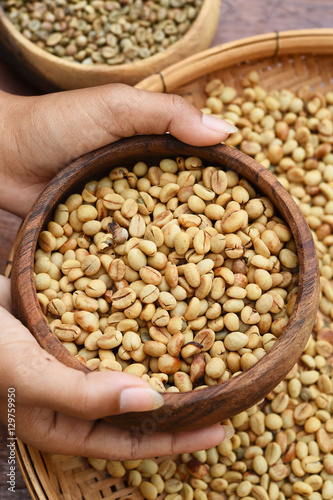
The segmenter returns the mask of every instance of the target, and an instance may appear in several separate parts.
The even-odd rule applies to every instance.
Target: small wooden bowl
[[[250,369],[222,384],[181,394],[170,393],[164,394],[165,406],[152,412],[132,413],[113,416],[106,419],[119,426],[135,429],[140,429],[144,432],[186,430],[200,428],[223,420],[244,411],[259,401],[277,385],[297,362],[306,344],[315,322],[319,299],[319,278],[317,261],[313,240],[306,222],[294,201],[273,175],[254,160],[237,150],[224,145],[209,147],[196,147],[183,144],[169,135],[161,136],[143,136],[122,140],[79,158],[59,173],[46,188],[30,211],[19,233],[12,270],[12,296],[14,313],[29,329],[43,348],[70,367],[84,371],[89,370],[66,350],[51,331],[38,303],[35,289],[33,271],[34,255],[39,234],[50,219],[55,206],[62,201],[72,192],[77,192],[89,179],[101,177],[116,165],[129,167],[139,160],[154,164],[164,157],[189,156],[200,156],[206,164],[234,170],[247,179],[272,201],[291,229],[296,243],[299,261],[299,292],[292,315],[283,334],[268,353]]]
[[[48,92],[88,87],[110,83],[124,83],[132,85],[193,54],[209,47],[212,41],[218,26],[221,0],[204,0],[197,17],[185,35],[164,51],[142,60],[131,63],[111,66],[106,64],[83,65],[79,63],[67,61],[51,54],[26,38],[18,31],[0,7],[0,51],[2,56],[6,61],[21,77],[40,90]]]

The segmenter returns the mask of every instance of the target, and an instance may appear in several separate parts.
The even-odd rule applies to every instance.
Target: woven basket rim
[[[333,54],[333,28],[317,28],[310,29],[279,31],[247,37],[215,46],[188,57],[180,62],[171,65],[159,72],[146,78],[137,84],[137,88],[168,93],[180,85],[184,85],[214,70],[232,66],[241,62],[259,60],[265,58],[273,58],[287,54],[313,53],[326,55]]]

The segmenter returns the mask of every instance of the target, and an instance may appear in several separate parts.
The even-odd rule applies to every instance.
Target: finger
[[[182,141],[193,145],[204,146],[216,144],[226,139],[229,134],[237,130],[233,125],[214,116],[204,115],[180,96],[145,91],[121,84],[112,84],[103,86],[28,98],[12,96],[5,101],[11,118],[7,141],[12,148],[8,150],[4,160],[9,173],[5,189],[0,190],[3,206],[14,213],[24,216],[36,197],[48,181],[62,168],[73,160],[86,153],[113,142],[120,138],[146,134],[165,134],[167,131]]]
[[[0,306],[1,306],[6,309],[6,310],[11,311],[11,305],[10,284],[10,279],[0,275]]]
[[[79,420],[59,413],[55,414],[49,410],[25,408],[18,406],[17,411],[17,434],[25,443],[47,452],[107,459],[112,460],[130,460],[192,452],[213,447],[232,436],[234,430],[230,427],[217,424],[201,430],[185,432],[163,433],[156,433],[143,429],[125,429],[113,426],[105,421],[92,422]]]
[[[112,372],[92,372],[87,374],[67,367],[58,361],[40,347],[27,329],[3,307],[0,311],[1,328],[0,337],[0,363],[1,371],[0,392],[1,396],[7,392],[8,387],[15,387],[18,400],[21,404],[49,408],[82,418],[93,420],[104,416],[132,411],[145,411],[155,409],[163,405],[163,399],[161,395],[152,389],[148,383],[140,378],[126,373]]]
[[[85,153],[113,142],[120,138],[146,134],[163,134],[169,132],[179,139],[190,144],[201,146],[216,144],[226,139],[229,134],[237,130],[232,124],[213,116],[204,115],[180,96],[143,91],[120,83],[42,96],[29,100],[25,115],[33,121],[28,128],[30,136],[29,142],[35,146],[28,151],[35,156],[35,160],[45,166],[44,174],[47,178],[52,168],[52,174],[71,161]]]
[[[53,124],[53,136],[56,141],[60,141],[75,158],[86,152],[114,141],[122,137],[127,137],[139,134],[164,134],[168,131],[182,141],[200,146],[215,144],[224,140],[229,134],[237,130],[233,125],[216,117],[204,115],[180,96],[144,91],[120,84],[80,90],[49,96],[44,107],[44,113],[51,115],[49,123]]]

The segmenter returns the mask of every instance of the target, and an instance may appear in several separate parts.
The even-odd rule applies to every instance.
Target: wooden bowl
[[[124,83],[132,85],[147,77],[160,71],[164,68],[208,47],[213,39],[218,25],[220,10],[220,0],[204,0],[197,17],[189,29],[183,37],[164,51],[142,60],[131,63],[111,66],[106,64],[83,65],[79,63],[67,61],[59,57],[52,55],[24,37],[15,27],[0,7],[0,51],[2,56],[11,67],[23,78],[35,87],[43,91],[47,92],[88,87],[110,83]]]
[[[170,136],[160,136],[144,136],[125,139],[81,157],[62,170],[44,190],[29,213],[19,233],[12,270],[12,296],[14,313],[28,328],[36,338],[41,346],[66,365],[82,371],[89,371],[66,350],[51,331],[39,305],[35,289],[33,271],[34,255],[39,234],[49,220],[56,205],[61,202],[72,192],[77,192],[90,179],[104,176],[112,167],[119,166],[129,167],[139,160],[152,164],[165,157],[188,156],[200,156],[206,164],[234,170],[247,179],[269,197],[290,227],[296,243],[299,261],[299,292],[292,315],[283,334],[268,353],[250,369],[222,384],[181,394],[164,393],[165,405],[161,408],[151,412],[121,414],[106,419],[121,427],[140,429],[147,432],[197,429],[224,420],[247,409],[259,401],[277,385],[296,363],[304,348],[314,325],[319,299],[319,282],[317,261],[313,240],[306,222],[292,198],[272,174],[255,161],[239,151],[224,145],[209,147],[195,147],[184,144]]]

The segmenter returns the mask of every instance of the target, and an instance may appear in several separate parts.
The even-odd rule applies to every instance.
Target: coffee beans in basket
[[[88,182],[80,193],[73,194],[56,207],[53,217],[39,237],[35,260],[35,280],[38,299],[53,332],[68,350],[91,369],[124,371],[142,377],[160,392],[182,392],[223,382],[250,368],[270,350],[285,328],[296,300],[298,279],[298,259],[291,231],[277,213],[271,201],[256,190],[235,172],[204,165],[199,157],[163,158],[157,166],[138,161],[131,170],[121,167],[112,169],[107,177]]]
[[[169,499],[237,500],[241,498],[275,500],[293,499],[328,500],[333,498],[333,427],[332,408],[333,374],[332,272],[331,200],[333,157],[331,152],[332,134],[322,134],[321,120],[325,120],[325,131],[330,131],[327,119],[332,120],[333,92],[313,95],[307,87],[297,94],[289,90],[267,92],[258,85],[258,74],[251,72],[244,80],[244,95],[238,95],[234,89],[224,87],[221,81],[214,80],[207,84],[207,112],[223,115],[239,127],[240,133],[226,140],[241,148],[252,148],[251,154],[273,171],[301,208],[313,233],[319,262],[322,286],[320,309],[314,331],[299,361],[280,384],[267,395],[263,402],[235,416],[229,422],[235,427],[235,434],[230,440],[212,448],[191,454],[183,454],[176,457],[145,460],[134,463],[89,459],[89,463],[98,470],[106,470],[113,477],[124,477],[133,488],[139,489],[144,498],[155,498],[163,493]],[[303,160],[294,164],[293,151],[301,145],[307,151]],[[273,96],[280,103],[277,109],[267,110],[264,98]],[[263,108],[264,115],[260,123],[248,115],[253,108]],[[276,164],[271,156],[274,144],[283,148],[283,154]],[[297,143],[285,144],[297,134]],[[289,133],[280,138],[281,131],[287,129]],[[302,152],[298,150],[295,153],[297,160]],[[315,147],[311,154],[310,143]]]

